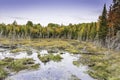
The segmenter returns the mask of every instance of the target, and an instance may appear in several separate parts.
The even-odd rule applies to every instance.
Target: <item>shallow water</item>
[[[73,66],[73,61],[77,60],[80,56],[81,55],[73,55],[66,52],[64,53],[66,54],[62,54],[60,55],[64,58],[59,62],[57,62],[51,61],[45,64],[41,62],[37,56],[38,54],[36,50],[32,50],[33,54],[31,55],[29,55],[25,52],[21,52],[16,54],[12,54],[8,52],[10,51],[3,52],[5,53],[1,52],[3,53],[0,52],[1,57],[0,58],[1,59],[5,58],[6,57],[10,57],[18,59],[23,58],[33,58],[35,61],[35,63],[40,63],[40,68],[36,70],[32,71],[31,69],[31,71],[25,70],[13,75],[8,77],[6,80],[94,80],[94,79],[90,77],[87,73],[84,73],[88,70],[87,66],[82,66],[82,65],[78,67],[74,65]],[[39,54],[48,54],[47,50],[43,50],[39,52],[41,53]],[[4,56],[1,55],[5,54],[4,55]],[[74,79],[73,77],[74,75]]]

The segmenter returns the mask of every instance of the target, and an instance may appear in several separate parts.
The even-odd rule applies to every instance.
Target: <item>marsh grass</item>
[[[64,40],[58,39],[32,39],[34,40],[26,39],[20,39],[22,40],[17,40],[12,44],[17,44],[21,45],[25,47],[31,47],[39,50],[42,49],[52,49],[54,52],[54,49],[70,52],[68,53],[79,54],[83,55],[82,56],[79,61],[73,61],[73,64],[77,66],[79,66],[79,63],[82,63],[84,65],[88,65],[90,69],[88,72],[92,77],[97,79],[100,80],[120,80],[120,53],[119,53],[115,51],[111,51],[109,54],[109,50],[105,48],[101,48],[94,45],[93,43],[89,42],[80,42],[76,40],[72,40],[62,39]],[[31,63],[34,61],[27,59],[15,60],[11,59],[7,58],[9,59],[0,60],[0,70],[1,68],[0,76],[5,74],[6,75],[5,71],[4,71],[3,67],[7,67],[11,69],[13,71],[18,71],[16,72],[26,69],[36,68],[40,65],[39,64],[35,64]],[[59,61],[63,58],[59,55],[48,54],[46,55],[41,55],[38,53],[39,54],[38,56],[41,61],[45,63],[51,61]],[[8,39],[0,39],[1,44],[6,45],[10,45],[10,40]],[[18,49],[13,49],[12,53],[16,53],[17,52],[22,51],[25,49],[21,49],[17,48]],[[81,54],[81,50],[83,49],[92,54],[87,54],[83,53]]]
[[[20,48],[15,48],[17,49],[13,49],[9,52],[12,53],[16,53],[26,51],[26,49]]]
[[[20,59],[12,61],[8,66],[8,68],[12,70],[13,71],[18,72],[22,70],[29,69],[35,69],[39,67],[38,64],[35,64],[33,59],[29,58],[28,59],[24,58],[25,59]]]
[[[0,60],[0,80],[3,80],[1,79],[7,77],[8,73],[8,70],[12,72],[18,72],[22,70],[28,69],[32,70],[30,69],[35,69],[39,68],[40,64],[35,64],[33,59],[29,58],[17,59],[10,58],[6,58],[2,60]],[[7,71],[5,70],[8,69]]]
[[[88,65],[90,69],[88,72],[90,76],[91,75],[94,79],[95,78],[99,80],[120,80],[120,75],[119,77],[120,73],[120,66],[119,68],[120,62],[120,57],[119,53],[113,53],[110,55],[106,55],[108,56],[102,55],[88,55],[84,54],[81,59],[81,61],[84,65]]]
[[[6,58],[2,60],[0,60],[0,80],[4,80],[5,77],[7,77],[8,73],[5,69],[6,66],[7,68],[7,64],[8,66],[10,62],[14,60],[15,59],[10,58]]]
[[[42,62],[46,63],[50,61],[54,61],[57,62],[61,61],[62,57],[58,54],[54,55],[54,54],[40,55],[39,53],[38,57]]]
[[[4,80],[5,77],[7,77],[8,73],[2,68],[0,66],[0,80]]]
[[[23,39],[19,40],[15,40],[13,44],[14,45],[21,45],[22,46],[23,45],[25,47],[31,47],[37,49],[51,49],[58,48],[56,49],[67,51],[71,53],[75,53],[78,54],[79,52],[77,48],[74,46],[77,46],[79,42],[76,40],[69,40],[63,39],[65,40],[57,39],[31,39],[33,40],[27,39]],[[20,52],[26,50],[22,48],[18,48],[16,49],[11,50],[11,53],[15,53]],[[8,39],[4,39],[6,40],[2,39],[1,41],[1,45],[2,44],[12,45],[10,43],[10,40]]]

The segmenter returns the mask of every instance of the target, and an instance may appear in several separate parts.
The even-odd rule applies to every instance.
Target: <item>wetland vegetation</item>
[[[7,49],[9,54],[13,55],[17,55],[21,54],[21,52],[28,54],[28,53],[30,49],[31,55],[35,53],[33,49],[37,50],[36,51],[36,57],[42,62],[47,64],[49,61],[51,64],[51,61],[60,62],[65,58],[62,55],[66,54],[66,52],[69,52],[69,54],[73,56],[77,55],[79,57],[77,57],[78,59],[72,61],[71,63],[77,67],[79,68],[81,66],[87,65],[88,67],[88,71],[86,71],[89,75],[96,79],[101,80],[105,79],[106,80],[110,80],[119,79],[119,68],[120,70],[119,63],[120,65],[119,61],[120,59],[119,52],[110,50],[106,48],[101,48],[94,45],[93,43],[89,42],[84,42],[76,40],[60,39],[32,39],[34,40],[25,41],[27,40],[16,41],[13,43],[21,44],[15,49]],[[41,68],[41,63],[36,63],[36,61],[32,59],[35,59],[33,58],[27,58],[21,57],[21,59],[17,59],[13,57],[9,56],[10,57],[6,57],[0,61],[1,70],[0,75],[1,78],[4,78],[12,72],[18,72],[22,70],[26,70],[39,69]],[[42,50],[48,50],[48,52],[47,53],[43,51],[44,52],[39,52]],[[74,48],[77,53],[74,53],[70,51],[73,50],[74,50]],[[7,43],[8,46],[11,43]],[[33,44],[38,44],[37,46]],[[3,53],[4,51],[3,49],[3,51],[1,50]],[[4,53],[7,54],[7,53],[8,52]],[[4,39],[3,42],[5,41]],[[54,53],[51,53],[52,52]]]
[[[110,6],[110,10],[108,12],[105,3],[103,9],[101,16],[100,14],[98,21],[89,23],[71,24],[67,25],[50,23],[46,26],[42,26],[41,24],[33,24],[32,20],[27,22],[27,23],[23,25],[17,24],[16,20],[11,24],[3,24],[5,23],[0,24],[0,80],[54,80],[120,80],[120,0],[113,0],[113,4]]]

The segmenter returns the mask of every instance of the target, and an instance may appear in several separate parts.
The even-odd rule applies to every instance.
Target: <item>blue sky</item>
[[[0,0],[0,23],[5,23],[7,24],[12,23],[15,19],[18,23],[19,24],[26,24],[27,21],[30,20],[34,22],[35,23],[41,23],[43,25],[47,25],[49,23],[53,23],[64,24],[66,25],[70,23],[76,24],[79,23],[88,22],[97,21],[99,15],[101,14],[104,3],[106,3],[108,8],[111,3],[112,3],[112,0]]]

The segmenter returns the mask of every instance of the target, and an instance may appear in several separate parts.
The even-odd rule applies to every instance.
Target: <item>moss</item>
[[[62,57],[58,54],[56,55],[50,54],[46,54],[48,55],[43,55],[45,56],[38,55],[38,57],[41,61],[45,63],[51,61],[51,60],[56,62],[61,61]]]

